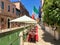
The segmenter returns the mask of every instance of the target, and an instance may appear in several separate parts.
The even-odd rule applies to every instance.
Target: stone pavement
[[[60,45],[60,39],[59,41],[55,40],[54,41],[54,37],[52,37],[49,33],[44,30],[41,29],[41,26],[38,25],[39,28],[38,33],[39,37],[39,41],[35,43],[24,42],[24,45]]]
[[[39,40],[40,44],[45,45],[60,45],[60,40],[54,40],[54,38],[55,37],[51,36],[51,34],[50,34],[44,30],[41,29],[41,26],[37,25],[39,26]]]
[[[39,32],[39,41],[41,45],[52,45],[48,42],[45,42],[43,38],[45,33],[38,24],[39,29],[38,34]],[[47,37],[48,37],[48,36],[47,35]]]

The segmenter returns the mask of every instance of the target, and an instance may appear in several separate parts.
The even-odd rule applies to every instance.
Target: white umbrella
[[[25,15],[23,16],[12,20],[9,22],[19,22],[30,23],[37,23],[35,20]]]

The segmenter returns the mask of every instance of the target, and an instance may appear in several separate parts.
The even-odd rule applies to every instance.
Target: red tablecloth
[[[31,32],[29,32],[28,41],[30,41],[31,37],[32,37]]]
[[[34,37],[37,42],[38,40],[38,26],[34,27],[36,28],[36,33]],[[30,42],[30,40],[32,36],[32,32],[29,32],[28,42],[29,40]]]
[[[38,41],[38,26],[36,26],[36,41]]]

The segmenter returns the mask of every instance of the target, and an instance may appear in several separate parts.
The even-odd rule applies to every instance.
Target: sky
[[[33,12],[33,9],[34,5],[38,10],[40,5],[41,6],[40,0],[20,0],[25,7],[28,11],[30,15],[31,16]],[[19,1],[17,0],[11,0],[12,2],[15,1]]]

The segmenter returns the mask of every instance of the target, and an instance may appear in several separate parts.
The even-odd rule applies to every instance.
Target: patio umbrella
[[[37,22],[33,19],[25,15],[23,16],[12,20],[9,22],[20,22],[27,23],[30,24],[28,23],[33,24],[37,24]],[[24,24],[24,26],[25,26],[25,25]]]
[[[30,23],[37,23],[35,20],[25,15],[23,16],[12,20],[9,22],[19,22]]]

